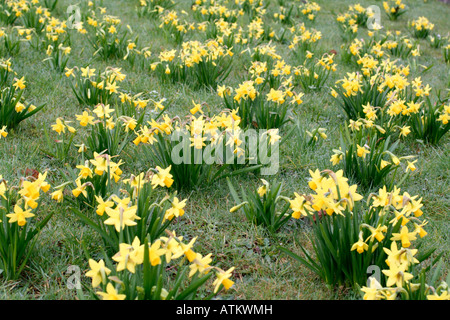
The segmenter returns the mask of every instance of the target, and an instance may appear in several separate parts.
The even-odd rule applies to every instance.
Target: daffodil
[[[82,77],[89,78],[93,77],[95,74],[96,69],[92,69],[88,67],[84,68],[82,68],[80,69],[82,73],[81,72]]]
[[[8,222],[11,223],[17,222],[19,226],[23,226],[27,223],[26,218],[31,218],[35,216],[35,214],[31,213],[30,209],[25,208],[25,210],[23,210],[20,206],[16,204],[14,207],[14,213],[6,214],[6,217],[10,218]]]
[[[232,273],[235,268],[233,267],[225,271],[219,269],[217,273],[216,274],[217,277],[213,284],[215,286],[214,293],[217,293],[221,285],[223,285],[227,291],[229,289],[233,286],[234,282],[228,278],[232,277]]]
[[[407,227],[408,226],[403,226],[401,229],[400,233],[393,233],[392,236],[391,240],[394,241],[401,241],[402,243],[402,247],[407,248],[411,245],[410,241],[415,240],[416,240],[416,231],[410,232],[409,231]]]
[[[304,96],[304,93],[303,92],[296,94],[294,93],[293,97],[292,98],[292,103],[297,103],[295,104],[299,105],[303,103],[302,97]]]
[[[109,107],[111,106],[108,105],[100,104],[99,103],[93,111],[97,116],[99,119],[108,118],[109,118],[111,113],[115,111],[116,110]]]
[[[154,190],[157,186],[165,187],[163,186],[170,188],[174,181],[172,178],[173,176],[170,174],[171,166],[165,169],[160,168],[162,167],[156,166],[157,171],[158,172],[154,174],[151,181],[151,184]]]
[[[23,103],[19,102],[18,101],[15,107],[15,111],[18,113],[20,113],[24,111],[25,109],[25,105]]]
[[[257,192],[260,197],[263,197],[267,192],[269,185],[269,184],[266,180],[262,179],[261,180],[263,183],[263,185],[258,188]]]
[[[65,69],[66,73],[65,71],[65,76],[68,77],[72,76],[75,77],[74,73],[74,69],[68,68],[66,67]]]
[[[106,294],[105,292],[97,292],[97,294],[101,296],[103,299],[104,300],[125,300],[126,296],[125,294],[119,294],[118,292],[111,283],[108,283],[106,290]]]
[[[166,250],[161,246],[161,240],[157,240],[150,246],[149,247],[149,259],[152,266],[155,266],[160,264],[161,263],[161,259],[160,257],[165,254]]]
[[[415,231],[418,235],[422,238],[427,235],[427,232],[422,228],[429,222],[427,221],[423,221],[423,223],[419,224],[414,223]]]
[[[358,157],[360,157],[365,158],[367,154],[370,154],[370,151],[365,147],[367,146],[362,146],[361,148],[361,146],[357,144],[357,153]]]
[[[93,119],[94,121],[94,117],[89,115],[90,114],[86,111],[85,111],[80,115],[76,115],[76,119],[80,122],[80,125],[84,127],[88,125],[89,124],[93,125],[94,124]]]
[[[92,259],[89,259],[89,263],[90,269],[86,274],[86,276],[92,278],[92,287],[96,288],[101,283],[105,284],[107,278],[106,278],[111,272],[111,270],[106,267],[104,261],[100,259],[99,263]]]
[[[440,293],[442,294],[436,294],[438,293],[428,295],[426,296],[428,300],[450,300],[450,295],[448,290],[444,290]]]
[[[294,200],[290,200],[290,207],[293,211],[292,216],[294,219],[298,219],[302,216],[308,216],[309,212],[313,211],[312,210],[312,209],[306,200],[304,196],[299,195],[298,193],[294,193],[295,197]]]
[[[86,190],[87,184],[82,184],[80,179],[79,178],[75,180],[75,182],[77,187],[76,188],[72,190],[72,194],[77,198],[80,194],[84,194],[82,195],[87,198],[87,192]]]
[[[278,133],[279,133],[279,129],[270,129],[263,133],[263,135],[266,135],[266,133],[269,137],[269,143],[270,145],[274,145],[276,142],[280,141],[281,137]]]
[[[391,160],[393,161],[394,165],[399,165],[400,163],[400,161],[398,157],[392,154],[390,154],[391,156]]]
[[[192,277],[195,273],[200,272],[198,273],[203,273],[207,272],[208,268],[210,268],[210,265],[209,265],[212,261],[211,256],[212,254],[210,253],[204,257],[199,253],[197,253],[195,259],[191,262],[193,263],[189,266],[190,268],[189,277]]]
[[[334,153],[330,159],[330,163],[331,161],[333,165],[336,165],[340,163],[340,162],[343,158],[343,154],[341,153],[335,153],[335,155]]]
[[[409,126],[403,126],[405,127],[401,127],[400,130],[400,136],[406,137],[411,131]]]
[[[165,255],[166,261],[168,263],[173,259],[177,259],[183,255],[184,253],[183,248],[181,245],[183,237],[177,237],[174,231],[173,234],[169,237],[162,237],[160,238],[161,242],[161,249],[165,251],[163,254]]]
[[[8,183],[3,179],[2,175],[0,175],[0,196],[4,199],[6,200],[6,198],[5,194],[7,190],[6,184]]]
[[[63,200],[63,196],[64,188],[58,188],[57,190],[52,193],[51,194],[52,199],[58,202],[61,202]]]
[[[361,254],[362,253],[368,250],[368,246],[364,241],[362,237],[362,233],[360,233],[359,238],[359,239],[356,243],[355,242],[351,248],[351,251],[356,250],[357,250],[357,252]]]
[[[319,185],[320,185],[323,178],[319,170],[317,168],[314,172],[310,170],[309,171],[311,178],[309,182],[308,183],[309,187],[313,190],[316,190]]]
[[[25,82],[24,77],[20,78],[22,79],[15,79],[15,81],[13,85],[16,89],[16,90],[20,89],[21,90],[25,89],[26,85],[25,87],[26,80]]]
[[[133,226],[137,224],[135,221],[136,219],[140,220],[140,217],[136,216],[137,206],[125,207],[118,206],[114,209],[110,207],[105,207],[105,211],[109,217],[109,218],[104,221],[104,224],[110,225],[114,225],[117,232],[119,232],[125,228],[125,226]]]
[[[230,213],[234,213],[235,212],[244,206],[248,204],[248,202],[244,202],[240,204],[232,207],[229,211]]]
[[[121,118],[124,123],[123,125],[125,128],[125,132],[132,131],[136,128],[137,124],[137,120],[133,118],[127,117],[125,117],[125,116]]]
[[[280,90],[276,90],[272,88],[271,88],[270,92],[267,95],[267,100],[275,102],[279,104],[283,104],[285,100],[284,97],[285,97],[285,93],[284,93]]]
[[[201,104],[197,104],[193,101],[191,102],[194,104],[194,108],[190,109],[190,113],[194,115],[198,112],[202,113],[203,115],[203,112],[201,108]]]
[[[380,169],[382,169],[386,167],[386,166],[390,164],[391,163],[387,161],[382,159],[380,163]]]
[[[104,201],[103,198],[99,196],[95,196],[97,202],[97,206],[96,213],[100,216],[102,216],[107,208],[111,208],[114,206],[114,202],[112,201]]]
[[[96,152],[94,152],[94,159],[91,159],[90,161],[95,167],[94,172],[98,175],[102,175],[103,173],[104,172],[108,170],[108,163],[109,157],[106,155],[100,155]]]
[[[178,198],[174,197],[170,208],[166,210],[163,221],[167,220],[171,220],[175,217],[179,217],[183,215],[184,213],[184,208],[186,204],[187,199],[185,199],[180,202]]]
[[[375,239],[379,242],[381,242],[384,238],[385,237],[383,233],[386,233],[387,231],[387,226],[385,225],[381,225],[381,224],[376,227],[378,228],[374,228],[370,226],[368,227],[372,234],[370,235],[371,240]]]
[[[81,178],[86,179],[89,177],[93,178],[92,177],[92,170],[88,165],[88,163],[84,164],[86,165],[77,165],[76,168],[80,170],[79,176],[77,177]]]
[[[379,292],[382,288],[379,282],[374,277],[370,277],[369,287],[362,287],[361,291],[364,292],[363,300],[379,300],[383,297],[382,296]]]
[[[144,245],[141,245],[138,237],[135,237],[132,244],[128,244],[124,243],[119,244],[119,251],[111,258],[115,261],[118,262],[117,267],[117,271],[121,271],[127,269],[130,273],[135,273],[136,265],[142,264],[144,260]]]
[[[193,246],[197,238],[195,237],[187,244],[182,243],[180,244],[182,248],[185,255],[189,262],[191,262],[196,258],[196,254],[192,249]]]
[[[64,133],[66,127],[61,119],[62,118],[57,118],[56,121],[56,123],[52,125],[52,129],[59,134]]]
[[[7,130],[6,132],[7,126],[3,126],[0,130],[0,140],[3,136],[3,138],[7,138],[6,137],[8,134]]]
[[[383,273],[388,277],[386,285],[389,287],[395,285],[400,288],[403,287],[404,282],[407,282],[413,278],[412,274],[406,272],[406,269],[407,265],[405,264],[391,264],[388,270],[382,270]]]
[[[409,171],[414,171],[416,170],[416,166],[413,164],[417,162],[417,160],[414,161],[410,162],[411,161],[407,161],[407,167],[406,171],[411,170]]]
[[[116,82],[115,81],[111,83],[107,83],[106,88],[105,86],[105,90],[108,90],[109,92],[109,94],[117,93],[119,88],[121,87],[117,86]]]

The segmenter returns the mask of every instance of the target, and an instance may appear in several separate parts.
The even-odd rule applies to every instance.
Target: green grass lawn
[[[347,290],[330,289],[311,271],[278,251],[276,247],[282,245],[297,253],[301,252],[295,239],[308,247],[311,224],[306,220],[292,221],[275,235],[270,235],[265,229],[249,223],[241,211],[230,213],[229,209],[235,205],[225,180],[197,191],[185,192],[180,196],[188,199],[185,215],[172,226],[178,233],[189,237],[198,236],[197,245],[202,253],[212,252],[213,264],[226,270],[234,265],[234,288],[220,295],[224,299],[360,299],[359,295]],[[45,109],[25,121],[5,139],[0,139],[0,173],[7,181],[17,181],[29,169],[49,172],[49,181],[54,187],[64,181],[61,172],[63,165],[45,155],[41,150],[46,145],[43,127],[50,128],[58,116],[76,122],[75,115],[82,112],[64,74],[60,75],[47,66],[45,52],[26,47],[16,56],[12,57],[13,69],[27,80],[26,98],[37,104],[46,103]],[[67,288],[68,268],[72,265],[78,265],[83,273],[90,269],[80,243],[85,242],[93,257],[100,257],[101,238],[67,209],[66,202],[61,204],[48,200],[41,210],[56,212],[43,231],[20,280],[12,282],[0,278],[0,299],[76,299],[76,291]],[[446,134],[437,147],[425,145],[412,139],[405,139],[399,146],[398,155],[418,155],[417,170],[400,186],[403,191],[423,197],[424,216],[429,222],[426,229],[428,234],[423,240],[425,248],[437,247],[433,257],[442,252],[447,266],[450,258],[449,218],[450,198],[450,135]],[[283,181],[283,194],[291,198],[294,192],[307,192],[309,170],[333,168],[329,160],[339,142],[339,127],[346,119],[327,89],[319,92],[305,94],[303,104],[295,107],[293,116],[310,126],[326,128],[328,137],[321,145],[302,151],[298,149],[298,137],[294,135],[281,147],[280,168],[276,178]],[[205,89],[196,89],[184,84],[165,84],[148,71],[131,67],[128,62],[116,59],[105,61],[92,57],[93,51],[83,35],[73,34],[69,66],[89,66],[102,71],[108,66],[120,67],[127,77],[120,87],[136,93],[141,92],[153,95],[156,99],[167,98],[169,102],[167,111],[170,115],[186,116],[192,106],[192,100],[206,103],[214,113],[225,108],[216,93]],[[340,54],[342,43],[334,14],[345,12],[349,5],[359,2],[362,6],[380,5],[383,27],[388,30],[398,30],[407,33],[407,21],[424,15],[434,23],[436,32],[446,35],[450,30],[450,6],[435,0],[408,0],[409,11],[396,21],[391,21],[383,14],[382,1],[368,0],[315,0],[322,7],[315,22],[306,24],[323,32],[318,48],[321,53],[336,51],[337,70],[328,81],[329,85],[355,69],[354,65],[342,63]],[[103,2],[109,14],[117,16],[139,36],[139,45],[148,46],[155,53],[176,47],[159,30],[157,21],[136,14],[137,0],[108,0]],[[432,66],[431,70],[421,75],[424,83],[428,83],[435,90],[445,91],[450,86],[450,67],[444,63],[441,49],[431,48],[427,41],[421,39],[419,64]],[[135,145],[130,145],[122,154],[125,175],[148,169],[152,165],[149,160],[137,157]],[[241,82],[242,66],[249,65],[247,54],[237,52],[233,57],[234,69],[225,84],[234,86]],[[233,178],[234,185],[257,187],[260,177],[251,174]],[[276,43],[277,51],[289,63],[295,65],[295,61],[286,44]],[[61,19],[66,19],[66,8],[74,1],[60,0],[53,14]],[[191,0],[178,0],[174,9],[190,11]],[[277,1],[270,1],[267,17],[273,15],[279,5]],[[359,36],[366,36],[366,29],[360,28]],[[244,25],[248,22],[244,16],[239,22]],[[82,280],[88,284],[91,280],[83,275]]]

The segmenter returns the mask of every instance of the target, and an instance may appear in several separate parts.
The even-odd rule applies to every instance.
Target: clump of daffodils
[[[155,18],[166,10],[167,10],[174,6],[175,2],[172,0],[140,0],[139,5],[136,9],[140,17],[147,16],[154,18]]]
[[[341,46],[343,57],[346,61],[352,61],[359,65],[361,64],[360,59],[369,57],[374,60],[378,62],[380,61],[382,57],[386,55],[385,48],[383,45],[386,39],[379,36],[378,32],[372,39],[368,40],[356,38],[352,40],[350,44]]]
[[[293,22],[292,17],[292,13],[294,8],[294,4],[289,7],[279,6],[277,12],[275,12],[273,16],[276,20],[281,22],[283,24],[287,24],[291,25]]]
[[[400,16],[407,12],[407,8],[405,4],[400,0],[389,0],[387,1],[383,1],[383,7],[390,20],[397,20],[399,16]]]
[[[237,18],[244,13],[236,8],[231,8],[224,5],[219,1],[197,1],[192,5],[192,9],[194,12],[194,17],[199,21],[206,21],[225,20],[234,23],[237,19]],[[239,3],[239,1],[233,1],[233,3],[236,7]]]
[[[428,37],[431,32],[434,28],[434,24],[429,21],[426,17],[422,16],[415,20],[411,21],[408,25],[411,30],[412,30],[413,34],[416,38],[424,39]]]
[[[146,237],[150,243],[161,237],[169,225],[185,214],[186,199],[178,198],[176,192],[169,192],[174,181],[170,166],[166,168],[156,167],[124,179],[121,167],[124,164],[122,160],[117,161],[108,155],[94,153],[94,159],[90,159],[79,165],[69,174],[74,177],[74,181],[70,180],[55,188],[52,197],[57,202],[65,201],[70,204],[72,212],[82,221],[93,228],[102,237],[106,252],[110,253],[119,248],[122,242],[132,242],[136,237],[142,242]]]
[[[180,50],[169,50],[161,51],[159,55],[159,61],[153,62],[150,66],[151,70],[156,72],[162,80],[168,80],[172,82],[189,82],[191,81],[199,87],[203,86],[216,88],[217,84],[225,80],[229,76],[232,61],[233,51],[229,48],[222,45],[216,40],[209,40],[203,43],[199,41],[191,41],[183,42]]]
[[[143,120],[143,115],[137,119],[132,116],[121,115],[116,108],[112,108],[110,105],[98,104],[93,110],[87,109],[80,114],[77,114],[76,117],[80,125],[88,129],[89,135],[84,144],[88,150],[84,151],[90,156],[95,152],[100,153],[105,152],[111,156],[115,156],[120,155],[123,150],[132,140],[134,133],[140,126]],[[139,113],[139,110],[134,111]]]
[[[30,5],[29,1],[19,0],[10,0],[6,1],[3,1],[0,5],[2,9],[0,15],[1,20],[5,23],[9,25],[13,25],[16,20],[24,15],[24,13],[28,10]]]
[[[4,44],[3,48],[4,52],[11,56],[15,56],[19,54],[23,48],[23,44],[31,44],[33,39],[33,28],[28,28],[21,26],[15,26],[8,30],[9,29],[0,26],[0,39]]]
[[[360,26],[365,26],[367,22],[368,18],[372,17],[374,13],[374,12],[369,9],[370,8],[365,8],[361,5],[359,3],[352,5],[349,6],[348,11],[353,16],[356,21],[356,24]]]
[[[361,6],[359,3],[354,5],[350,5],[347,12],[338,15],[336,19],[341,30],[343,34],[342,36],[345,41],[351,40],[355,38],[357,34],[359,26],[365,26],[369,17],[373,16],[374,13],[370,10]]]
[[[121,19],[115,16],[105,14],[99,19],[93,14],[88,21],[87,34],[90,44],[94,50],[94,56],[98,55],[104,60],[115,57],[123,59],[128,54],[129,46],[128,48],[129,43],[137,43],[137,37],[133,38],[131,36],[133,32],[129,25],[123,26]]]
[[[341,101],[341,106],[349,119],[356,121],[360,119],[373,125],[385,136],[391,135],[395,132],[399,132],[400,137],[405,136],[409,133],[406,127],[412,128],[412,122],[415,116],[421,113],[430,95],[431,87],[423,83],[420,77],[409,79],[410,67],[399,64],[396,60],[385,59],[379,63],[369,58],[360,59],[363,72],[348,73],[346,77],[337,81],[331,92],[334,97]]]
[[[305,16],[306,16],[308,20],[313,21],[315,20],[318,13],[321,9],[320,5],[313,1],[306,1],[306,2],[300,5],[300,12]]]
[[[180,21],[180,18],[175,10],[169,10],[160,15],[161,25],[160,23],[159,28],[163,30],[167,38],[174,40],[179,46],[184,40],[185,36],[189,33],[191,33],[196,30],[194,23],[189,23],[185,21]]]
[[[126,75],[122,73],[121,68],[108,67],[102,72],[98,72],[97,69],[88,66],[86,67],[78,67],[70,68],[66,67],[65,71],[65,75],[68,79],[73,92],[80,105],[85,106],[95,106],[101,103],[108,104],[113,98],[119,94],[120,83],[125,80]]]
[[[270,56],[266,59],[255,59],[249,68],[248,79],[239,84],[237,88],[233,88],[225,85],[217,87],[218,96],[222,97],[226,107],[236,111],[241,120],[240,124],[242,128],[253,127],[261,129],[275,129],[280,128],[289,121],[289,114],[293,106],[299,105],[303,103],[303,92],[295,92],[294,89],[297,79],[293,77],[293,67],[284,61]],[[262,58],[257,52],[258,58]]]
[[[0,64],[0,83],[2,86],[0,90],[0,126],[4,132],[7,128],[12,129],[16,128],[20,123],[43,109],[45,105],[36,106],[32,103],[26,100],[23,95],[28,84],[24,76],[20,77],[11,75],[18,75],[12,70],[10,61],[9,59]]]
[[[56,48],[61,45],[65,47],[69,47],[69,35],[67,29],[67,21],[61,20],[54,17],[50,17],[47,22],[45,28],[45,38],[42,43],[42,46],[48,48],[48,46],[53,46],[51,47]]]
[[[105,153],[101,153],[93,152],[92,158],[77,165],[71,174],[72,179],[59,186],[52,195],[53,199],[61,202],[63,199],[64,188],[69,188],[71,193],[76,200],[75,203],[81,208],[94,205],[99,197],[106,197],[111,189],[116,190],[119,182],[120,182],[123,171],[120,167],[125,163],[121,160],[115,161],[116,159]]]
[[[293,26],[293,27],[289,29],[293,35],[293,37],[289,45],[289,47],[295,55],[303,55],[303,59],[308,53],[306,52],[314,52],[317,45],[322,37],[322,33],[315,29],[307,29],[303,22],[297,26]]]
[[[309,182],[309,186],[315,193],[308,196],[302,196],[297,193],[295,199],[290,202],[293,210],[292,216],[297,219],[303,216],[313,215],[314,211],[326,213],[328,215],[338,214],[342,215],[346,208],[352,210],[355,202],[360,201],[363,197],[357,193],[356,194],[357,185],[348,186],[348,179],[343,176],[343,171],[341,170],[335,173],[329,172],[329,176],[326,176],[318,170],[314,172],[310,171],[311,179]]]
[[[336,19],[336,20],[341,31],[341,37],[342,37],[344,41],[350,41],[355,38],[356,38],[358,30],[358,26],[355,15],[348,13],[343,14],[339,14]]]
[[[137,237],[130,243],[121,243],[119,251],[111,257],[115,264],[106,265],[103,259],[98,261],[89,259],[90,270],[85,274],[92,279],[92,287],[97,290],[95,295],[104,300],[144,300],[201,299],[198,290],[214,275],[213,290],[209,295],[209,299],[217,295],[223,287],[227,291],[235,284],[230,278],[234,269],[234,266],[226,271],[211,265],[212,259],[211,253],[204,256],[193,250],[197,238],[193,238],[189,243],[185,242],[182,236],[177,236],[175,232],[167,231],[168,236],[163,236],[152,242],[147,241],[143,243]],[[176,264],[180,269],[175,274],[167,267],[171,264]],[[168,281],[174,275],[177,281]]]
[[[415,57],[420,56],[420,48],[416,40],[415,40],[403,35],[399,30],[395,32],[387,32],[384,38],[384,42],[382,45],[383,48],[386,49],[387,53],[393,57],[399,57],[403,59],[406,59],[410,57]]]
[[[216,166],[222,166],[221,170],[238,166],[255,165],[246,169],[259,167],[257,159],[249,157],[249,146],[244,143],[245,132],[240,126],[240,118],[236,110],[225,110],[211,117],[207,116],[201,105],[193,101],[193,106],[190,110],[190,114],[184,121],[178,117],[171,118],[165,114],[160,121],[152,120],[143,125],[136,133],[137,137],[132,141],[136,146],[142,145],[142,151],[158,165],[165,168],[170,164],[173,171],[175,188],[179,190],[185,188],[199,187],[206,183],[211,183],[213,179],[218,177],[212,169]],[[269,146],[279,140],[278,130],[269,131],[266,137],[259,137],[265,145]],[[181,156],[179,151],[182,146],[183,155]]]
[[[435,267],[431,281],[427,282],[426,272],[427,268],[418,269],[420,262],[416,257],[419,249],[404,247],[402,244],[399,248],[397,241],[392,241],[390,248],[382,248],[386,253],[387,257],[385,261],[387,267],[382,271],[383,279],[377,279],[373,276],[368,279],[367,285],[361,288],[361,294],[364,300],[450,300],[449,289],[448,285],[450,277],[440,282],[437,282],[439,274],[442,271],[443,263],[442,259]],[[423,236],[426,232],[422,230],[419,235]],[[398,237],[394,240],[399,240]]]
[[[314,58],[311,52],[307,51],[306,58],[305,62],[301,65],[294,68],[293,72],[295,76],[295,81],[299,83],[305,92],[313,90],[319,90],[324,87],[331,73],[336,71],[336,65],[334,62],[334,54],[324,54],[320,59]]]
[[[32,175],[21,178],[20,183],[16,185],[11,184],[0,174],[0,237],[2,240],[0,243],[0,268],[2,271],[2,276],[7,279],[14,280],[18,279],[30,259],[30,252],[36,244],[36,238],[52,216],[54,212],[49,212],[44,216],[37,219],[44,193],[48,192],[51,186],[47,181],[47,172],[42,174],[36,171],[32,171]]]
[[[299,258],[300,262],[304,263],[331,285],[345,284],[349,286],[356,287],[365,283],[367,279],[367,267],[374,264],[383,269],[394,265],[389,259],[391,250],[395,250],[396,243],[400,243],[405,252],[410,252],[409,258],[414,256],[415,252],[412,248],[413,240],[424,237],[427,233],[424,228],[428,221],[421,220],[423,203],[419,196],[412,196],[406,192],[401,193],[400,189],[395,186],[391,192],[385,186],[376,193],[370,194],[366,202],[367,208],[363,208],[363,196],[357,193],[357,185],[349,185],[341,170],[336,172],[328,170],[320,171],[310,171],[311,178],[308,185],[314,192],[306,194],[295,193],[295,198],[290,200],[293,218],[309,217],[313,224],[313,229],[316,258],[306,255],[306,260]]]
[[[383,137],[384,129],[376,125],[371,121],[363,119],[356,121],[350,120],[350,132],[346,129],[341,130],[340,145],[339,149],[334,149],[330,161],[335,167],[342,162],[345,174],[352,177],[364,188],[378,187],[384,185],[393,185],[396,178],[396,174],[402,172],[402,165],[404,165],[405,175],[416,170],[415,164],[418,160],[412,160],[415,156],[407,156],[399,157],[395,155],[398,142],[392,141],[391,137]],[[410,131],[409,127],[399,128],[401,134],[409,135]],[[403,180],[407,177],[403,175]]]

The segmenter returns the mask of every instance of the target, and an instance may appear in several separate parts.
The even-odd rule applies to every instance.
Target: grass
[[[308,246],[309,223],[305,221],[292,221],[275,236],[271,237],[265,230],[249,223],[242,212],[228,213],[234,203],[225,181],[220,181],[213,186],[181,195],[189,198],[186,213],[174,226],[178,234],[187,237],[198,236],[197,245],[203,253],[212,252],[214,259],[212,264],[225,269],[235,265],[235,288],[222,295],[223,299],[352,299],[359,298],[352,292],[330,289],[307,269],[277,251],[276,246],[281,244],[297,253],[301,253],[294,239]],[[26,97],[38,103],[47,103],[44,111],[22,123],[19,128],[0,141],[0,173],[8,180],[20,179],[27,169],[48,170],[51,185],[58,185],[62,180],[57,170],[63,166],[38,151],[44,143],[43,126],[49,127],[59,117],[74,120],[81,110],[64,76],[58,75],[44,63],[45,53],[28,49],[13,58],[15,72],[26,77],[27,83]],[[67,272],[69,265],[79,266],[82,274],[89,268],[80,244],[84,242],[93,256],[99,253],[100,240],[94,232],[80,222],[61,204],[50,202],[44,208],[57,212],[41,235],[22,278],[16,282],[7,282],[0,278],[0,299],[75,299],[76,292],[67,288],[67,281],[71,274]],[[401,187],[404,191],[423,197],[425,217],[430,221],[427,227],[428,235],[424,240],[425,247],[437,247],[436,254],[443,252],[448,265],[450,257],[449,221],[450,195],[450,134],[446,135],[438,147],[430,147],[408,138],[399,148],[400,155],[418,154],[417,170]],[[284,181],[285,195],[291,197],[294,191],[301,192],[307,191],[308,170],[331,168],[329,160],[333,150],[338,144],[338,130],[345,117],[326,90],[305,95],[303,104],[295,109],[295,116],[315,127],[319,126],[327,129],[328,140],[318,147],[298,153],[297,137],[293,136],[282,148],[280,168],[277,179]],[[131,68],[127,62],[116,60],[103,61],[92,58],[92,51],[82,36],[76,35],[72,40],[72,50],[69,66],[84,66],[88,62],[99,71],[108,66],[120,67],[127,77],[122,86],[134,92],[144,92],[167,98],[170,115],[187,115],[193,101],[206,103],[213,113],[222,109],[220,98],[208,89],[194,90],[187,84],[165,85],[146,71]],[[118,16],[138,34],[140,43],[147,43],[155,53],[175,46],[158,32],[158,22],[138,17],[135,8],[139,1],[110,0],[105,2],[108,13]],[[438,32],[445,34],[450,31],[450,7],[437,1],[407,0],[410,10],[396,21],[391,21],[382,13],[382,24],[385,29],[406,31],[407,21],[424,15],[434,23]],[[316,0],[322,8],[315,22],[308,24],[321,31],[320,52],[340,51],[340,35],[333,14],[346,11],[349,5],[359,2],[364,7],[375,3],[368,0],[346,0],[338,1]],[[424,40],[420,40],[421,55],[420,64],[433,65],[432,71],[422,75],[423,83],[428,83],[435,89],[445,90],[449,84],[450,68],[444,64],[441,51],[430,47]],[[134,151],[132,146],[122,154],[128,171],[135,173],[148,168],[152,164],[134,156]],[[233,86],[241,81],[239,73],[248,62],[247,56],[236,54],[234,71],[226,83]],[[355,68],[342,63],[337,55],[338,71],[329,79],[328,85]],[[260,178],[251,175],[233,179],[234,185],[255,186]],[[65,20],[65,10],[73,1],[63,0],[58,3],[54,14]],[[286,45],[277,44],[278,51],[288,63],[293,61]],[[176,10],[189,9],[190,1],[178,1]],[[268,16],[276,10],[277,2],[273,0],[268,9]],[[82,276],[82,281],[88,284],[90,279]],[[375,2],[382,8],[382,2]],[[361,28],[360,35],[366,32]]]

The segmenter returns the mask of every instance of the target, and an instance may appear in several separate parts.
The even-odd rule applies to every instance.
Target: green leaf
[[[206,275],[200,278],[196,281],[195,281],[178,295],[175,299],[178,300],[183,300],[187,297],[194,292],[208,280],[213,274],[212,272],[211,272]]]

